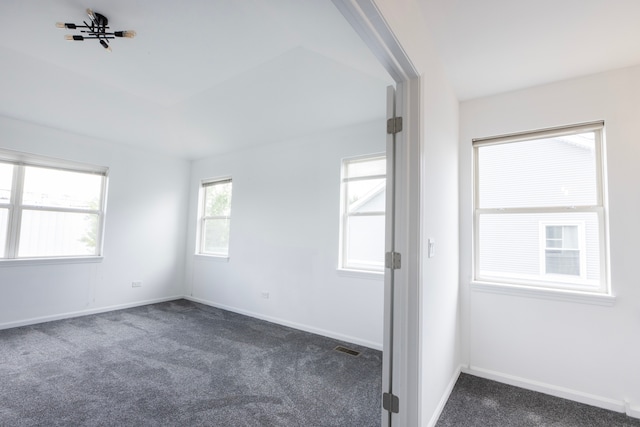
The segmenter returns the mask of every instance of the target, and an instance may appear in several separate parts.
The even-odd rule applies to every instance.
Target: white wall
[[[238,312],[376,348],[381,348],[383,324],[383,277],[371,279],[344,275],[337,272],[341,158],[385,151],[385,125],[383,120],[295,140],[282,142],[196,161],[192,164],[187,255],[188,295],[194,299]],[[199,184],[203,179],[231,176],[233,181],[229,261],[194,255]],[[269,292],[269,299],[262,298],[262,292]]]
[[[424,89],[423,93],[424,117],[422,196],[422,317],[422,403],[426,421],[431,417],[431,425],[435,422],[458,376],[461,361],[458,292],[458,210],[458,101],[439,68],[433,67],[423,78]],[[427,247],[429,238],[435,243],[435,255],[428,259]]]
[[[189,162],[52,129],[0,116],[0,147],[14,150],[109,167],[109,182],[104,242],[104,258],[101,262],[91,263],[20,265],[0,265],[0,328],[63,317],[73,314],[100,311],[106,308],[139,304],[148,301],[155,301],[183,295],[185,229],[188,197]],[[143,281],[142,288],[132,288],[130,283],[135,280]]]
[[[640,254],[638,213],[640,209],[640,196],[636,183],[640,181],[640,145],[637,140],[637,126],[640,115],[640,66],[465,102],[461,106],[460,170],[461,260],[460,273],[464,320],[465,361],[475,373],[554,394],[621,411],[625,409],[625,400],[630,402],[632,415],[640,417],[640,371],[636,368],[640,355],[640,290],[636,268]],[[605,125],[608,165],[611,276],[613,292],[617,298],[613,306],[601,306],[582,303],[489,293],[468,289],[471,276],[472,175],[472,138],[585,122],[604,119]]]

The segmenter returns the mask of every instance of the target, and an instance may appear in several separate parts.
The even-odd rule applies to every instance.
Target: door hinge
[[[383,409],[389,412],[394,413],[399,413],[399,398],[391,393],[383,393],[382,398]]]
[[[385,255],[385,268],[388,268],[393,270],[402,268],[401,267],[401,254],[396,252],[387,252]]]
[[[387,134],[395,134],[401,131],[402,131],[402,117],[395,117],[387,120]]]

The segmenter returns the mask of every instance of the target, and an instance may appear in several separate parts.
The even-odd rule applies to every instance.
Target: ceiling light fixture
[[[96,39],[107,51],[111,52],[111,48],[109,45],[109,40],[117,37],[134,38],[137,32],[130,30],[109,32],[108,19],[102,14],[93,12],[91,9],[87,9],[87,13],[91,20],[90,23],[83,21],[83,25],[79,25],[72,23],[58,23],[55,25],[59,28],[77,29],[85,35],[65,35],[66,40],[75,41],[81,41],[91,39]]]

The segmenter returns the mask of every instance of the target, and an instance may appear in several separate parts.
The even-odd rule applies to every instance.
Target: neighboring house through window
[[[604,197],[603,122],[474,140],[475,183],[474,188],[474,280],[478,282],[522,285],[558,289],[605,293],[609,291],[607,266],[606,223],[606,205]]]
[[[200,195],[200,214],[198,248],[198,253],[204,255],[221,256],[226,257],[229,253],[229,244],[231,212],[232,180],[229,178],[219,180],[205,181],[201,184]]]
[[[340,258],[339,268],[347,270],[354,270],[376,272],[384,272],[385,218],[385,211],[386,159],[384,155],[377,154],[369,156],[345,159],[342,163],[341,192]]]
[[[4,150],[0,150],[0,258],[7,259],[80,257],[100,256],[102,248],[102,236],[106,191],[107,168],[99,167]]]

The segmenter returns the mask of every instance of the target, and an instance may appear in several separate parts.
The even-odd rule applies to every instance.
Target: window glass
[[[554,206],[592,206],[597,204],[596,168],[595,155],[595,132],[586,132],[581,134],[486,146],[478,150],[479,207],[484,208],[549,207]]]
[[[351,267],[364,270],[371,269],[380,270],[384,264],[384,240],[385,218],[381,215],[376,216],[352,216],[348,218],[347,230],[348,234],[346,237],[348,243],[347,250],[347,259]]]
[[[25,257],[87,256],[96,255],[97,247],[98,215],[93,215],[81,213],[65,212],[35,211],[23,210],[18,257]]]
[[[35,167],[25,167],[23,204],[32,206],[63,207],[74,209],[97,209],[100,200],[102,183],[102,176],[85,173]]]
[[[377,157],[379,158],[366,159],[362,159],[350,161],[346,164],[346,176],[350,178],[354,178],[366,176],[385,175],[386,173],[386,157]]]
[[[230,219],[209,219],[204,221],[204,243],[203,252],[214,254],[227,254],[228,252],[230,228]]]
[[[341,201],[340,256],[340,268],[356,270],[380,272],[384,270],[385,220],[386,194],[386,157],[378,155],[343,160],[342,175]]]
[[[0,208],[0,258],[6,257],[6,252],[5,254],[7,240],[8,222],[8,209],[4,208]]]
[[[0,163],[0,204],[6,204],[10,202],[12,184],[13,176],[13,165],[5,163]]]
[[[367,180],[350,181],[347,187],[348,212],[353,213],[360,212],[385,211],[385,179],[371,179]]]
[[[605,170],[601,154],[603,149],[602,124],[593,124],[542,132],[474,141],[476,192],[475,191],[474,247],[475,255],[474,278],[479,281],[596,292],[608,292],[604,236],[606,238],[604,190],[600,171]]]
[[[226,216],[230,215],[231,202],[231,191],[232,185],[230,181],[205,186],[205,207],[204,216]]]

